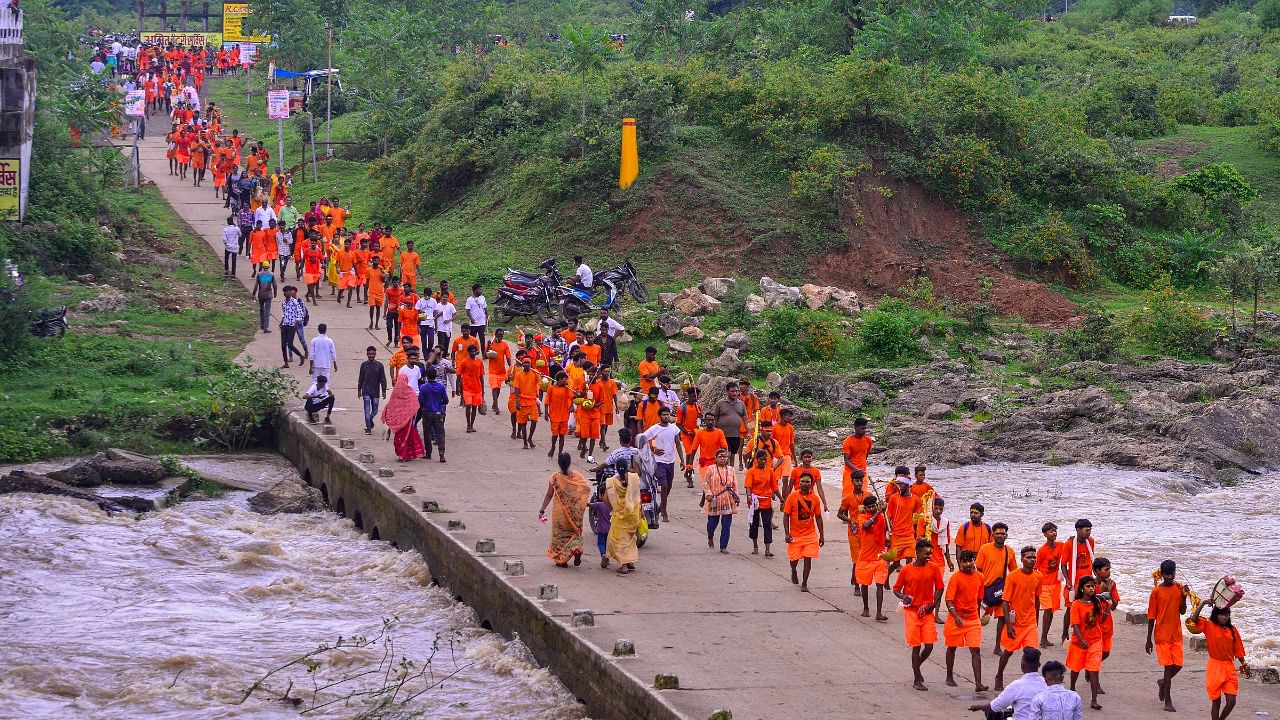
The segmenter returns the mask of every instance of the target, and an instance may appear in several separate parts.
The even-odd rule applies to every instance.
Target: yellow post
[[[622,128],[621,159],[620,165],[619,184],[620,189],[627,189],[633,184],[638,175],[638,157],[636,133],[636,118],[623,118]]]

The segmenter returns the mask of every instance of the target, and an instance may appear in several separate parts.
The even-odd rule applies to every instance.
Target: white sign
[[[145,117],[145,90],[132,90],[127,92],[124,103],[125,113],[128,117]]]
[[[270,90],[267,94],[267,110],[268,118],[277,120],[288,119],[289,115],[289,92],[286,90]]]

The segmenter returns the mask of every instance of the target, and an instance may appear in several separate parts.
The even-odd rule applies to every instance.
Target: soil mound
[[[916,276],[928,276],[938,297],[968,303],[979,300],[979,278],[986,276],[994,281],[992,299],[1000,314],[1017,316],[1034,323],[1063,324],[1077,314],[1076,305],[1062,295],[1039,283],[1014,276],[1001,268],[1002,256],[976,236],[967,216],[915,183],[881,176],[866,172],[854,182],[853,195],[839,207],[840,225],[847,238],[846,246],[816,259],[811,267],[819,282],[856,290],[875,297],[903,286]]]

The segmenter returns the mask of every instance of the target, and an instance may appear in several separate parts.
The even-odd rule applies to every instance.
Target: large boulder
[[[838,288],[832,288],[832,292],[829,301],[829,307],[833,310],[841,313],[845,315],[854,316],[859,315],[863,309],[863,305],[859,297],[856,293]]]
[[[689,355],[693,353],[693,346],[689,343],[672,339],[667,342],[668,349],[671,353],[679,355]]]
[[[744,311],[753,316],[759,316],[767,309],[768,305],[764,298],[755,294],[748,294],[743,302]]]
[[[127,451],[112,448],[86,461],[99,475],[104,482],[122,484],[154,484],[159,482],[166,474],[163,466],[160,462],[145,456]]]
[[[699,285],[699,289],[704,293],[718,300],[722,300],[733,292],[736,286],[736,279],[725,277],[706,277]]]
[[[704,408],[709,411],[721,400],[727,396],[727,389],[729,385],[738,385],[738,378],[725,375],[711,375],[705,373],[699,378],[700,398]]]
[[[76,306],[76,311],[82,313],[105,312],[119,312],[126,309],[127,303],[125,296],[117,291],[110,290],[95,297],[83,300]]]
[[[721,307],[721,302],[712,296],[704,294],[696,288],[686,288],[676,295],[671,305],[674,309],[685,315],[702,315],[717,312]]]
[[[267,515],[283,513],[300,513],[316,511],[324,509],[323,499],[319,491],[306,485],[296,478],[286,478],[268,489],[249,498],[248,502],[251,509],[258,513]]]
[[[788,286],[778,283],[768,276],[763,276],[760,281],[761,294],[768,307],[774,307],[795,306],[801,303],[801,292],[800,287]]]
[[[725,375],[734,375],[743,371],[748,365],[742,360],[741,360],[736,349],[732,348],[725,348],[722,352],[720,356],[707,363],[706,367],[709,372]]]
[[[833,375],[805,373],[790,373],[783,377],[780,388],[783,393],[789,396],[804,396],[832,406],[845,413],[856,413],[866,408],[883,404],[887,396],[876,384]]]
[[[746,332],[739,331],[735,331],[724,338],[723,345],[728,348],[733,348],[743,352],[749,351],[750,345],[750,339]]]
[[[676,293],[663,292],[658,294],[658,307],[661,309],[670,309],[673,305],[674,301],[676,297]]]
[[[689,325],[681,329],[680,334],[686,337],[697,340],[703,339],[705,337],[705,333],[701,328],[694,325]]]
[[[832,296],[832,292],[835,288],[828,286],[820,286],[808,283],[801,286],[799,289],[803,303],[811,310],[818,310],[828,303]]]
[[[92,465],[85,461],[81,461],[67,468],[47,473],[48,477],[75,487],[94,487],[104,484],[102,477]]]
[[[655,324],[660,333],[666,338],[671,338],[678,334],[682,326],[679,317],[671,314],[663,314],[658,317]]]

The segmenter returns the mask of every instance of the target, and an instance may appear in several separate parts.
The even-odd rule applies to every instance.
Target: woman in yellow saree
[[[619,564],[618,574],[625,575],[635,570],[635,563],[638,558],[637,534],[642,518],[640,504],[639,477],[629,477],[627,460],[619,460],[616,465],[617,474],[607,480],[606,489],[606,499],[611,509],[611,522],[606,549],[607,556]]]
[[[575,566],[581,565],[583,524],[583,519],[592,489],[580,472],[570,470],[571,456],[567,453],[561,453],[558,458],[560,472],[552,474],[539,514],[540,521],[546,522],[546,509],[553,500],[555,504],[551,515],[551,542],[546,555],[559,567],[566,567],[571,559]]]

